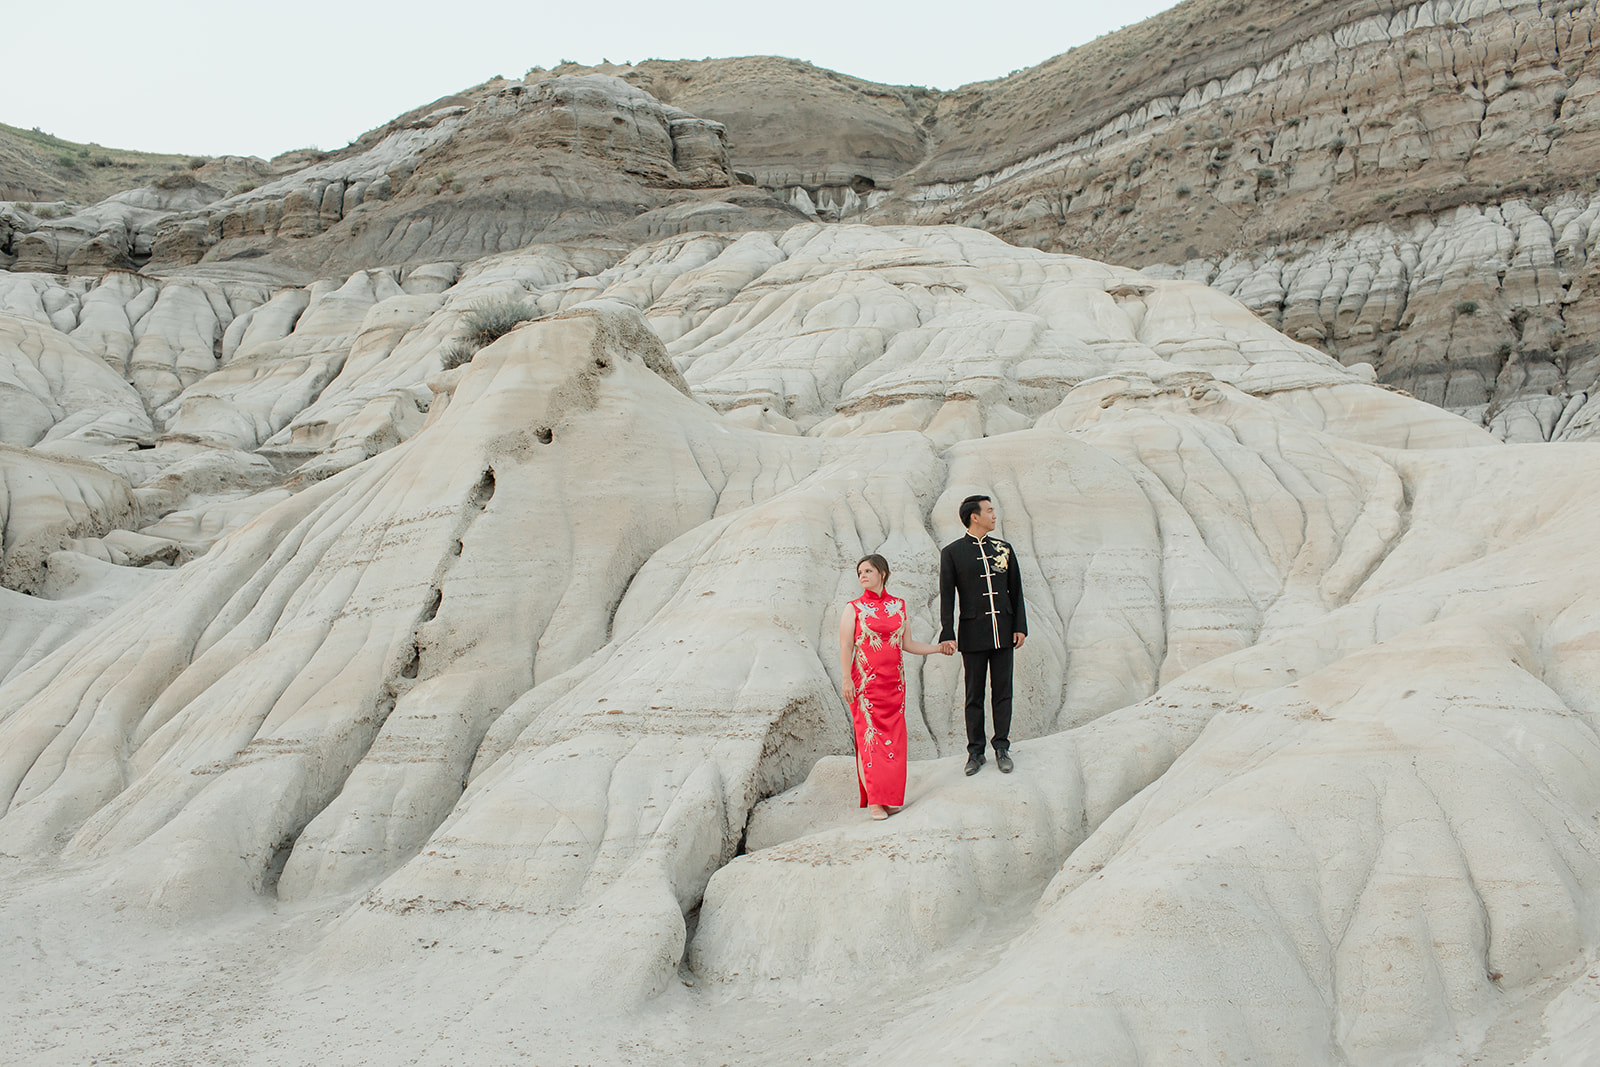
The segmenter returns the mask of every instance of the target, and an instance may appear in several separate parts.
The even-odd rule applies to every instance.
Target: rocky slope
[[[166,176],[174,172],[196,169],[208,161],[202,158],[138,152],[68,141],[35,128],[30,130],[0,124],[0,201],[21,201],[48,211],[66,208],[67,204],[92,204],[112,195]]]
[[[544,242],[603,248],[616,255],[657,236],[691,230],[738,230],[791,223],[805,216],[733,177],[721,125],[667,105],[613,77],[580,74],[527,83],[494,82],[407,114],[336,153],[232,193],[178,175],[60,218],[36,219],[9,207],[0,218],[0,251],[10,254],[12,271],[84,273],[265,257],[288,278],[342,274],[356,268],[470,259]]]
[[[870,85],[785,59],[536,72],[419,107],[342,151],[273,163],[250,189],[202,166],[59,216],[14,202],[0,211],[0,1016],[28,1062],[500,1061],[1190,1063],[1571,1062],[1600,1023],[1600,585],[1591,275],[1600,259],[1594,192],[1573,177],[1529,179],[1525,144],[1457,123],[1405,141],[1393,128],[1376,71],[1398,48],[1460,105],[1497,64],[1552,58],[1534,26],[1566,27],[1559,64],[1574,141],[1589,121],[1586,10],[1441,0],[1418,6],[1263,7],[1199,1],[1010,79],[948,94]],[[956,503],[971,491],[996,498],[1004,534],[1019,549],[1031,635],[1017,661],[1016,774],[960,774],[962,732],[958,662],[915,661],[907,674],[912,758],[908,809],[869,823],[855,807],[834,624],[857,558],[881,551],[920,638],[935,626],[937,545],[954,536]],[[1215,244],[1140,269],[1024,245],[1064,246],[1112,227],[1191,222]],[[1201,164],[1184,125],[1276,121],[1250,200],[1229,201],[1246,163],[1214,143]],[[1352,214],[1389,181],[1447,182],[1464,201],[1386,199],[1382,213]],[[1527,118],[1549,102],[1500,81],[1484,111]],[[1360,131],[1316,171],[1340,91]],[[1051,184],[1118,175],[1070,194],[1059,217],[1026,209]],[[1160,168],[1195,165],[1213,183],[1169,194]],[[518,320],[479,347],[467,337],[495,306]],[[1473,199],[1496,167],[1523,166],[1492,203]],[[788,131],[773,98],[802,100]]]
[[[959,224],[987,229],[1016,244],[1077,253],[1215,283],[1291,334],[1350,362],[1373,362],[1382,380],[1478,419],[1516,440],[1549,439],[1563,409],[1586,398],[1593,385],[1596,292],[1586,251],[1600,149],[1600,60],[1595,9],[1583,2],[1265,3],[1189,0],[1173,10],[1007,78],[947,92],[870,85],[791,61],[759,59],[644,64],[607,70],[728,127],[733,162],[779,196],[824,218]]]
[[[338,153],[236,196],[214,181],[204,204],[140,192],[165,214],[137,216],[110,204],[56,221],[0,210],[0,250],[18,269],[85,271],[265,255],[309,275],[477,256],[539,241],[625,250],[664,233],[784,225],[795,217],[976,225],[1019,245],[1075,252],[1213,283],[1288,332],[1350,363],[1372,362],[1381,380],[1476,419],[1510,440],[1550,439],[1587,398],[1599,369],[1589,338],[1599,316],[1588,251],[1599,144],[1596,18],[1591,4],[1529,0],[1264,4],[1233,0],[1188,0],[1171,11],[1020,73],[950,92],[873,84],[796,61],[765,57],[532,70],[524,83],[491,82],[404,115]],[[650,96],[631,95],[595,75],[616,76]]]
[[[1511,445],[1282,335],[1212,287],[1009,245],[976,229],[805,224],[784,231],[670,236],[603,268],[555,245],[290,289],[240,277],[108,275],[97,287],[15,284],[8,290],[10,444],[0,450],[5,626],[0,644],[0,933],[22,939],[18,962],[80,952],[33,909],[68,885],[86,924],[100,905],[174,917],[202,943],[260,923],[302,963],[261,948],[239,964],[253,989],[222,1034],[177,1025],[174,1039],[191,1059],[255,1033],[246,1062],[359,1061],[381,1040],[497,1056],[485,1021],[541,1046],[579,1041],[613,1059],[662,1026],[745,1036],[652,1059],[963,1059],[1343,1063],[1472,1053],[1520,1027],[1518,1007],[1563,995],[1587,1012],[1582,974],[1596,948],[1594,608],[1583,545],[1599,516],[1592,445]],[[912,803],[893,821],[869,824],[853,807],[831,639],[854,559],[884,550],[922,633],[934,624],[936,554],[961,496],[992,492],[1024,564],[1033,627],[1018,666],[1017,774],[962,777],[958,665],[939,657],[912,669]],[[438,358],[468,309],[500,295],[544,313],[448,371]],[[31,1051],[89,1058],[109,1048],[93,1035],[57,1045],[63,1009],[20,995],[0,1000]],[[818,1022],[888,981],[900,992],[859,1040]],[[800,1014],[748,1030],[750,996]],[[281,1015],[313,1020],[282,1044]],[[222,357],[198,347],[220,328]]]

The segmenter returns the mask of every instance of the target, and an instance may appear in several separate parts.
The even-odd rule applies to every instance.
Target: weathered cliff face
[[[1373,362],[1381,380],[1479,418],[1520,440],[1549,437],[1566,407],[1593,386],[1593,327],[1600,313],[1588,234],[1600,140],[1600,20],[1589,3],[1431,1],[1417,4],[1298,4],[1191,3],[1002,82],[972,87],[939,99],[934,126],[937,144],[872,216],[981,225],[1015,243],[1091,254],[1214,282],[1292,333],[1350,362]]]
[[[1191,3],[1014,77],[949,93],[886,88],[772,58],[544,72],[433,102],[329,156],[281,158],[247,190],[206,169],[85,208],[0,207],[0,511],[0,1019],[41,1062],[87,1062],[168,1017],[160,1060],[293,1062],[505,1057],[508,1042],[602,1062],[1385,1063],[1589,1052],[1600,938],[1600,569],[1595,446],[1501,441],[1599,438],[1600,200],[1580,172],[1594,157],[1592,11],[1569,4]],[[955,537],[958,500],[990,493],[1021,565],[1031,631],[1016,660],[1015,775],[964,776],[960,665],[936,656],[907,668],[910,805],[886,823],[860,816],[834,643],[856,558],[884,551],[920,639],[937,618],[936,545]],[[525,316],[458,366],[445,360],[488,307]],[[1144,270],[1061,252],[1098,244]]]
[[[1370,224],[1323,238],[1192,260],[1180,266],[1146,268],[1151,275],[1195,278],[1231,293],[1291,335],[1332,352],[1346,362],[1375,363],[1384,380],[1484,424],[1505,440],[1592,439],[1600,406],[1589,406],[1600,371],[1600,196],[1571,192]]]
[[[530,83],[493,82],[406,115],[340,152],[231,195],[191,181],[187,200],[159,196],[160,188],[133,191],[63,218],[40,219],[10,212],[0,249],[14,257],[13,270],[79,273],[267,256],[286,278],[346,273],[356,268],[471,259],[540,242],[592,245],[620,253],[654,237],[690,230],[739,230],[792,223],[804,215],[732,176],[721,125],[663,103],[615,78],[592,74],[549,78]]]
[[[646,64],[607,70],[727,126],[733,163],[774,193],[822,219],[959,224],[984,228],[1016,244],[1077,253],[1213,282],[1295,336],[1350,362],[1371,362],[1383,381],[1472,416],[1517,440],[1548,438],[1567,406],[1585,400],[1594,378],[1589,344],[1600,298],[1590,280],[1588,229],[1600,147],[1600,71],[1595,8],[1579,2],[1267,3],[1191,0],[1161,15],[1012,76],[950,92],[876,86],[789,61],[758,59]]]
[[[1288,332],[1350,363],[1372,362],[1381,380],[1477,419],[1513,440],[1546,439],[1575,418],[1595,379],[1589,338],[1600,315],[1588,235],[1600,138],[1600,65],[1593,5],[1522,0],[1266,4],[1231,0],[1191,0],[1162,15],[1008,77],[950,92],[877,85],[791,60],[761,57],[532,70],[524,83],[492,82],[408,114],[333,156],[224,199],[215,187],[182,203],[147,189],[137,207],[112,201],[63,219],[39,219],[14,206],[0,213],[0,250],[21,270],[79,271],[269,255],[288,281],[376,266],[467,259],[540,241],[608,247],[618,256],[641,241],[693,229],[745,230],[807,218],[976,225],[1019,245],[1080,253],[1216,284]]]
[[[931,143],[929,128],[940,92],[919,87],[886,86],[826,70],[801,61],[777,57],[746,57],[695,61],[648,61],[631,66],[561,67],[556,71],[600,71],[612,74],[694,114],[715,118],[728,132],[730,155],[742,175],[809,215],[831,221],[858,216],[888,196],[887,185],[925,160]]]

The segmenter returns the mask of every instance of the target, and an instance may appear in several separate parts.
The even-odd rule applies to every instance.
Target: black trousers
[[[1014,647],[1008,646],[997,650],[967,651],[962,653],[965,678],[965,716],[969,755],[982,758],[986,747],[983,703],[986,675],[989,682],[994,733],[992,744],[997,755],[1009,750],[1009,732],[1012,714],[1012,679],[1014,655]]]

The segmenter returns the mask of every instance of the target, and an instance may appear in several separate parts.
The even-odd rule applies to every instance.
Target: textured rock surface
[[[226,260],[271,252],[278,258],[325,274],[384,265],[470,260],[542,241],[620,249],[666,234],[704,228],[747,229],[791,223],[800,214],[758,188],[740,185],[731,174],[722,125],[671,106],[618,79],[600,73],[515,82],[494,81],[403,116],[339,152],[193,212],[166,218],[152,238],[151,253],[158,264]],[[718,218],[714,228],[704,215],[709,209]]]
[[[787,225],[797,218],[973,225],[1021,245],[1081,254],[1213,282],[1292,335],[1350,362],[1371,362],[1382,380],[1474,418],[1511,442],[1588,434],[1589,342],[1597,317],[1588,250],[1600,132],[1594,116],[1600,85],[1594,6],[1571,0],[1429,0],[1409,4],[1192,0],[1164,14],[1007,77],[950,91],[877,85],[792,60],[765,57],[534,69],[523,82],[492,81],[413,110],[337,153],[291,153],[270,165],[226,157],[87,209],[32,203],[0,207],[0,264],[53,272],[270,255],[323,278],[432,260],[468,261],[538,242],[624,253],[641,242],[701,229],[742,231]]]
[[[1600,322],[1600,295],[1595,288],[1600,249],[1600,200],[1592,194],[1568,193],[1541,202],[1518,199],[1485,208],[1461,207],[1440,218],[1368,225],[1338,239],[1261,249],[1254,253],[1193,260],[1177,268],[1146,268],[1150,275],[1199,279],[1235,296],[1289,334],[1336,354],[1342,361],[1375,363],[1381,379],[1488,426],[1498,436],[1509,441],[1582,440],[1593,438],[1600,411],[1586,407],[1600,369],[1595,339]]]
[[[1548,1032],[1552,1049],[1593,1025],[1584,973],[1599,944],[1593,554],[1600,458],[1585,443],[1504,446],[1490,432],[1372,381],[1199,282],[1016,247],[975,229],[805,224],[778,232],[686,233],[616,256],[539,245],[471,260],[275,285],[269,265],[154,277],[11,274],[6,300],[30,367],[29,396],[57,406],[33,447],[3,446],[7,589],[0,590],[0,906],[10,1029],[39,1063],[109,1050],[93,1035],[63,1045],[60,1020],[91,1009],[49,979],[65,960],[100,958],[76,924],[122,947],[97,979],[93,1011],[204,1013],[136,1056],[356,1063],[378,1046],[500,1059],[519,1046],[560,1047],[582,1061],[1383,1062],[1529,1054]],[[1018,657],[1017,773],[965,778],[957,662],[916,661],[908,675],[913,761],[909,807],[870,824],[854,807],[832,624],[856,557],[881,550],[929,636],[936,622],[936,546],[953,535],[955,504],[971,490],[995,496],[1030,596],[1030,640]],[[439,353],[486,300],[513,298],[539,316],[441,371]],[[144,383],[149,430],[50,435],[79,398],[103,425]],[[197,375],[167,398],[141,366]],[[214,963],[202,986],[175,978],[192,952]]]
[[[1378,370],[1380,380],[1480,419],[1509,440],[1547,439],[1568,403],[1587,398],[1586,348],[1595,316],[1586,244],[1600,143],[1595,107],[1600,78],[1593,5],[1525,0],[1267,4],[1196,0],[1024,71],[950,92],[873,85],[796,62],[763,57],[598,67],[727,126],[733,165],[800,209],[826,219],[955,224],[984,228],[1012,242],[1212,281],[1297,338]]]
[[[973,87],[940,99],[934,121],[938,144],[879,210],[887,218],[980,225],[1012,241],[1141,265],[1185,263],[1183,275],[1216,282],[1296,337],[1378,369],[1380,379],[1457,410],[1472,408],[1509,440],[1547,439],[1567,402],[1588,394],[1594,295],[1586,246],[1600,129],[1594,119],[1600,72],[1592,4],[1462,3],[1253,5],[1190,4],[999,83]]]

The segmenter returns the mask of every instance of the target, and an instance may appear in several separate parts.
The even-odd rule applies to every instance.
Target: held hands
[[[953,640],[948,640],[939,643],[937,647],[939,653],[946,656],[954,654],[956,650],[956,642]]]

